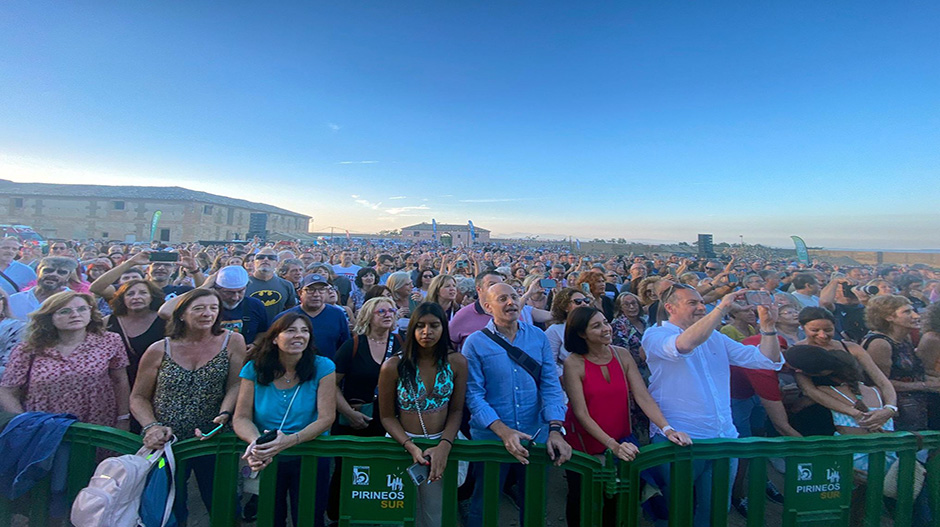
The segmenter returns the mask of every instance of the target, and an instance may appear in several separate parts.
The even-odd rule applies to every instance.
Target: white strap
[[[284,416],[278,429],[282,430],[287,418],[293,403],[299,391],[300,385],[299,383],[295,388],[293,395],[290,400],[287,410],[285,412]]]

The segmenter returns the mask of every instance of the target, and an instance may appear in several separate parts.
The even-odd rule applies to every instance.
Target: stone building
[[[273,233],[305,235],[311,217],[269,205],[176,187],[119,186],[25,183],[0,180],[0,223],[31,225],[36,232],[49,239],[100,239],[130,242],[151,242],[151,224],[155,211],[161,211],[154,239],[164,242],[175,243],[203,240],[231,240],[256,234]]]
[[[470,245],[470,227],[466,224],[443,224],[437,223],[437,235],[442,245],[458,247]],[[401,228],[401,240],[406,241],[416,242],[425,241],[431,241],[435,239],[433,227],[431,223],[422,222],[422,223]],[[490,230],[474,226],[474,233],[475,237],[472,241],[473,244],[484,244],[490,241]]]

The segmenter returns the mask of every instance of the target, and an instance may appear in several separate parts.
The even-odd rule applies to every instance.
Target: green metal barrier
[[[853,453],[897,452],[899,456],[898,498],[893,525],[912,526],[914,464],[916,450],[927,449],[933,454],[940,446],[940,432],[923,432],[811,438],[752,438],[733,440],[701,440],[686,448],[667,443],[645,446],[633,463],[614,463],[609,451],[604,469],[596,458],[578,453],[562,468],[582,474],[581,525],[600,525],[604,496],[615,497],[618,524],[632,527],[640,524],[640,471],[670,465],[670,526],[692,526],[692,464],[696,461],[714,459],[712,525],[728,525],[729,460],[733,458],[751,459],[748,487],[750,507],[748,526],[764,525],[764,489],[767,458],[787,458],[786,502],[780,523],[786,527],[811,524],[849,526],[849,500],[854,486],[850,460]],[[341,456],[345,473],[355,467],[381,467],[372,475],[382,477],[391,471],[402,478],[406,493],[414,487],[402,470],[412,463],[410,456],[391,438],[324,437],[289,449],[284,454],[301,456],[300,527],[313,526],[317,465]],[[207,441],[185,440],[173,446],[180,469],[194,457],[208,455],[216,457],[210,526],[225,527],[240,525],[236,515],[238,465],[246,444],[230,433]],[[514,463],[501,443],[456,441],[444,479],[443,525],[457,525],[457,461],[484,462],[484,525],[499,525],[499,463]],[[99,447],[123,454],[136,452],[141,444],[138,436],[106,427],[78,423],[72,426],[64,439],[72,445],[67,493],[70,500],[86,485],[97,463],[96,452]],[[350,478],[343,479],[340,526],[351,526],[360,522],[377,523],[370,511],[379,510],[390,524],[414,526],[412,501],[396,499],[372,508],[351,500]],[[551,465],[544,448],[532,448],[526,477],[524,526],[529,527],[545,524],[547,467]],[[870,456],[868,482],[865,488],[864,526],[880,526],[883,511],[882,486],[885,470],[884,456]],[[16,511],[30,515],[30,525],[47,525],[49,492],[48,485],[39,485],[18,502]],[[261,474],[257,527],[272,525],[277,463],[271,464]],[[927,461],[927,480],[924,489],[937,526],[940,521],[940,456]],[[834,468],[839,470],[839,491],[804,492],[802,499],[796,487],[801,471],[836,478]],[[0,525],[10,525],[14,505],[0,498]],[[801,490],[816,489],[813,478],[806,478]],[[419,447],[436,443],[417,439]]]
[[[699,440],[689,447],[679,447],[670,443],[661,443],[644,447],[635,462],[621,465],[618,476],[629,481],[631,488],[639,488],[640,471],[669,465],[670,481],[669,526],[692,526],[693,496],[693,461],[715,460],[712,478],[712,525],[727,525],[730,482],[729,459],[750,459],[747,492],[749,507],[747,526],[754,527],[765,525],[765,489],[767,458],[787,458],[784,512],[779,524],[785,527],[801,525],[853,526],[850,507],[854,486],[853,453],[869,453],[869,469],[865,487],[864,526],[881,526],[884,499],[882,492],[885,473],[885,457],[877,453],[895,452],[899,455],[898,490],[894,519],[895,526],[912,526],[915,453],[924,448],[933,456],[940,447],[940,432],[900,433],[802,438],[748,438],[732,440]],[[927,480],[922,492],[926,492],[935,525],[940,525],[940,467],[936,457],[931,457],[927,465]],[[641,514],[638,497],[634,494],[619,512],[623,514],[620,525],[639,526]],[[819,487],[820,473],[831,483]]]

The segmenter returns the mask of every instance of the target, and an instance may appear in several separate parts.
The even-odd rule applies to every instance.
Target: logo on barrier
[[[813,467],[812,463],[801,463],[797,465],[798,475],[798,481],[809,481],[813,479]]]
[[[827,478],[829,482],[834,484],[840,482],[841,478],[841,474],[838,470],[830,467],[827,471]]]
[[[390,490],[395,491],[401,491],[403,488],[403,483],[401,477],[396,476],[391,474],[387,474],[387,486]]]
[[[353,466],[353,479],[352,484],[358,486],[368,486],[370,483],[370,467],[366,466]]]

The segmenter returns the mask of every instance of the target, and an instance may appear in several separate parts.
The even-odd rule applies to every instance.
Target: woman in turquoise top
[[[425,302],[416,307],[410,317],[402,353],[386,361],[382,366],[379,378],[379,412],[383,425],[390,436],[403,445],[417,463],[429,466],[428,481],[418,487],[418,497],[416,507],[416,527],[441,526],[442,498],[443,484],[439,482],[443,475],[447,460],[460,426],[464,405],[467,377],[467,362],[462,355],[451,350],[447,316],[438,304]],[[412,441],[415,437],[440,440],[437,445],[423,450]],[[396,402],[399,411],[396,417]]]
[[[330,360],[317,354],[308,317],[301,313],[288,313],[274,322],[262,341],[248,356],[248,361],[240,373],[241,381],[233,424],[236,434],[249,444],[243,456],[253,471],[260,471],[269,465],[275,456],[294,445],[328,434],[335,417],[335,366]],[[300,479],[300,458],[296,456],[281,456],[278,462],[274,526],[285,527],[287,506],[289,497],[293,525],[297,526]],[[328,463],[319,463],[315,511],[315,525],[322,525],[329,479]],[[260,445],[255,443],[263,432],[276,430],[276,439]]]

